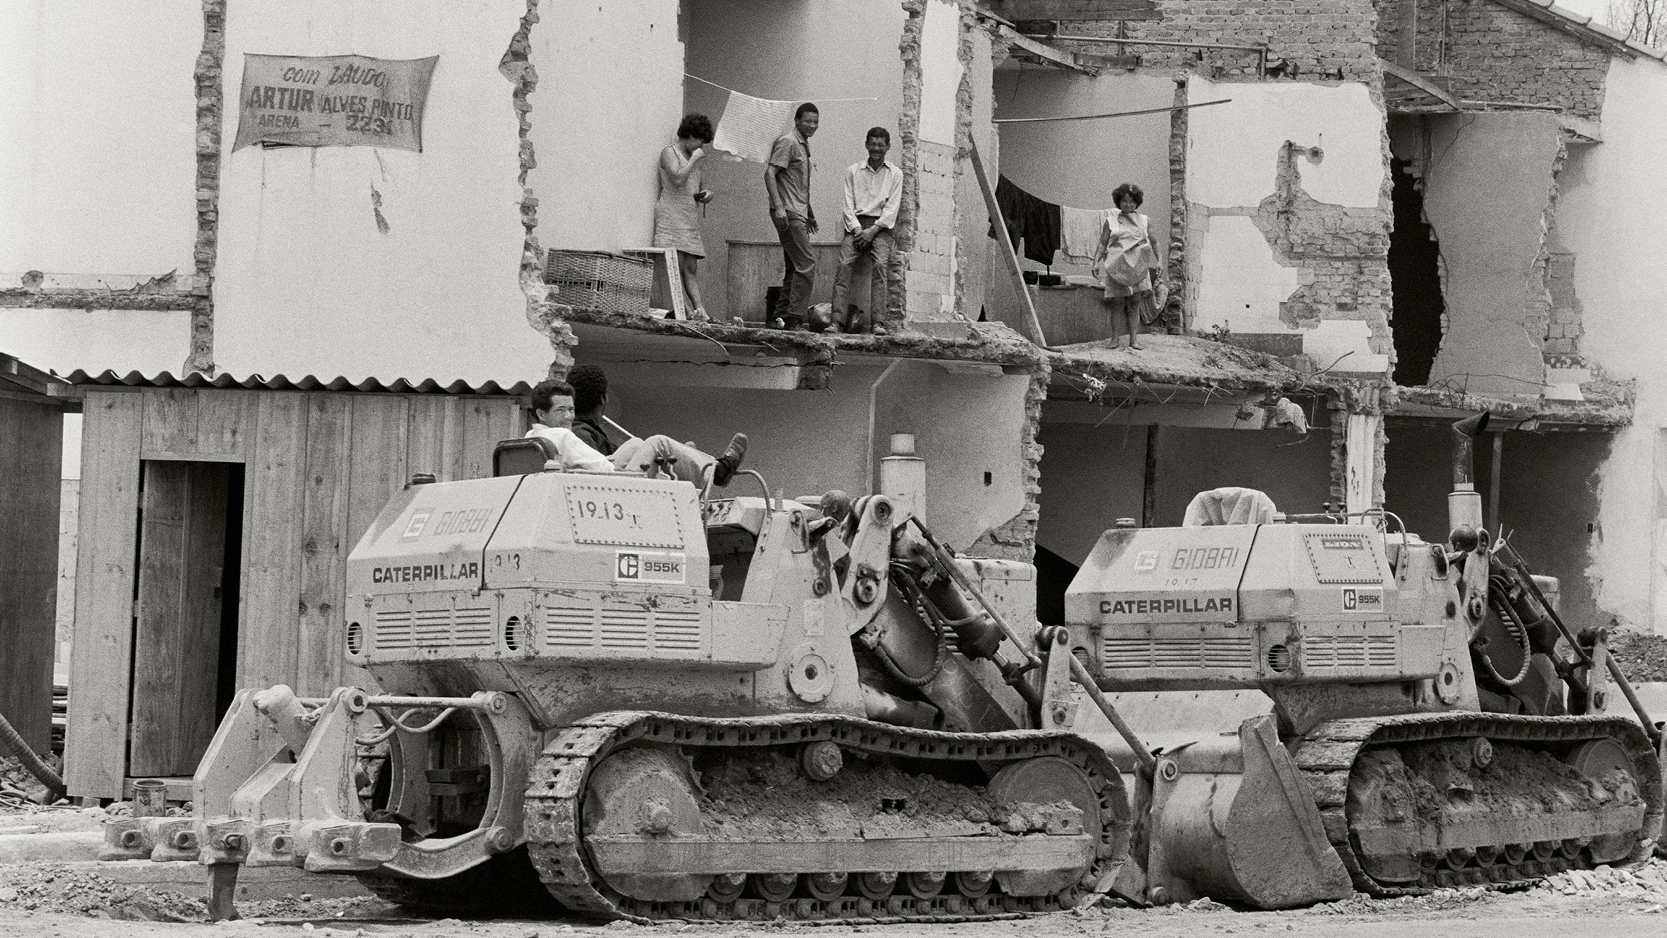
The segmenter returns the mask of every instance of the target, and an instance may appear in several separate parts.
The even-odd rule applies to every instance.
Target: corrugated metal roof
[[[460,379],[444,385],[431,378],[415,384],[403,378],[388,382],[373,378],[353,382],[344,377],[325,379],[310,375],[293,378],[282,375],[270,377],[251,375],[240,378],[225,374],[212,377],[196,372],[177,377],[166,371],[149,376],[135,370],[122,376],[111,369],[94,375],[78,369],[65,379],[73,385],[90,385],[144,387],[211,387],[224,389],[325,391],[355,391],[362,392],[500,395],[524,395],[530,388],[525,381],[506,387],[491,380],[474,385]]]

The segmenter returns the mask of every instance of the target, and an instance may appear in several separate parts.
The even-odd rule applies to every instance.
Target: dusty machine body
[[[229,894],[239,866],[286,865],[359,875],[379,895],[428,911],[500,910],[538,896],[580,913],[640,920],[995,916],[1065,907],[1103,890],[1127,854],[1130,797],[1104,749],[1068,730],[1071,655],[1037,656],[1032,568],[1024,564],[953,559],[902,502],[886,496],[704,499],[693,485],[664,478],[546,471],[543,451],[515,472],[516,452],[539,441],[500,443],[496,478],[408,486],[387,507],[348,558],[344,632],[347,660],[375,677],[380,693],[345,687],[322,699],[299,699],[285,687],[238,693],[195,777],[196,817],[134,820],[106,832],[111,854],[197,860],[209,866],[217,914],[232,914]]]
[[[705,499],[686,482],[537,470],[503,458],[495,479],[409,486],[388,506],[349,558],[344,651],[381,686],[300,700],[285,687],[239,693],[195,777],[196,817],[123,821],[106,829],[109,855],[196,860],[208,866],[216,914],[231,914],[230,894],[240,865],[285,865],[356,874],[383,897],[429,911],[468,911],[539,897],[580,913],[640,920],[973,918],[1057,909],[1108,893],[1151,905],[1203,896],[1269,909],[1462,883],[1519,881],[1560,869],[1645,857],[1663,817],[1658,729],[1601,713],[1609,673],[1601,632],[1567,633],[1521,562],[1493,553],[1465,483],[1455,495],[1452,544],[1426,544],[1387,516],[1263,516],[1261,523],[1107,531],[1067,591],[1067,627],[1038,627],[1030,565],[954,558],[912,512],[911,485],[880,487],[899,496]]]
[[[1469,473],[1469,440],[1486,422],[1473,418],[1456,426],[1455,490],[1449,497],[1450,543],[1427,544],[1385,512],[1287,517],[1266,512],[1254,523],[1106,531],[1067,591],[1072,647],[1157,759],[1155,771],[1141,774],[1136,757],[1111,735],[1104,738],[1134,782],[1137,799],[1134,863],[1126,864],[1118,892],[1154,903],[1209,897],[1265,908],[1297,906],[1362,893],[1391,896],[1441,886],[1524,881],[1564,869],[1641,860],[1659,837],[1662,821],[1661,736],[1606,653],[1602,630],[1569,631],[1546,594],[1556,581],[1533,575],[1509,547],[1490,543]],[[1638,710],[1639,723],[1604,711],[1624,696]]]

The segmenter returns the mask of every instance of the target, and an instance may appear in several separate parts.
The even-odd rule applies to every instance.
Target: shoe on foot
[[[717,459],[713,476],[714,485],[727,486],[740,466],[747,451],[748,439],[744,433],[736,433],[722,454]]]

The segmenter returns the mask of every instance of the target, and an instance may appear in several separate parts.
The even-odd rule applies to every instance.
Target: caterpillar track
[[[1547,717],[1458,712],[1330,721],[1315,728],[1293,755],[1314,794],[1329,839],[1359,890],[1375,897],[1418,895],[1436,888],[1470,885],[1510,886],[1569,869],[1642,860],[1641,840],[1661,822],[1663,803],[1661,768],[1641,727],[1624,719],[1603,716]],[[1565,807],[1564,815],[1603,816],[1609,827],[1575,837],[1546,837],[1557,828],[1544,815],[1499,810],[1499,803],[1466,816],[1465,805],[1474,799],[1511,797],[1523,803],[1522,791]],[[1452,776],[1445,806],[1418,782],[1412,804],[1394,785],[1370,786],[1395,773],[1396,762],[1441,766],[1444,757],[1457,773],[1468,765],[1470,776]],[[1431,842],[1445,825],[1449,833],[1468,822],[1474,831],[1482,824],[1495,840],[1415,853],[1416,867],[1403,855],[1371,850],[1366,844],[1387,840],[1379,831],[1405,830],[1398,843]],[[1582,781],[1596,810],[1580,801]],[[1630,781],[1612,775],[1616,767],[1627,771]],[[1407,821],[1423,821],[1416,832]]]
[[[849,717],[818,715],[789,715],[751,719],[707,719],[648,712],[601,713],[557,732],[533,767],[525,804],[529,857],[550,894],[572,912],[644,923],[667,920],[766,921],[781,918],[836,922],[932,922],[1004,919],[1072,907],[1115,873],[1128,852],[1129,803],[1117,771],[1099,748],[1070,733],[1027,731],[972,734],[911,730]],[[924,874],[930,883],[933,871],[901,869],[879,874],[817,868],[815,840],[797,842],[805,857],[792,892],[787,873],[776,874],[773,883],[758,884],[754,873],[743,896],[738,876],[716,876],[700,898],[660,902],[629,897],[602,876],[587,838],[586,800],[597,778],[596,767],[611,755],[648,746],[666,747],[688,762],[705,757],[735,759],[769,750],[786,751],[824,741],[857,759],[917,761],[950,771],[970,769],[976,763],[989,771],[1049,757],[1065,759],[1085,777],[1099,818],[1090,834],[1093,860],[1068,886],[1042,895],[1012,895],[1003,888],[1001,875],[957,874],[949,876],[940,895],[921,895],[933,890],[904,887]],[[896,894],[883,896],[872,884],[894,874]]]

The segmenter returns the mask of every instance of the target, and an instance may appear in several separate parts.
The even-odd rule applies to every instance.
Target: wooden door
[[[225,463],[145,461],[143,465],[128,776],[188,776],[193,774],[216,728],[216,689],[221,632],[221,586],[226,543],[229,466]]]

